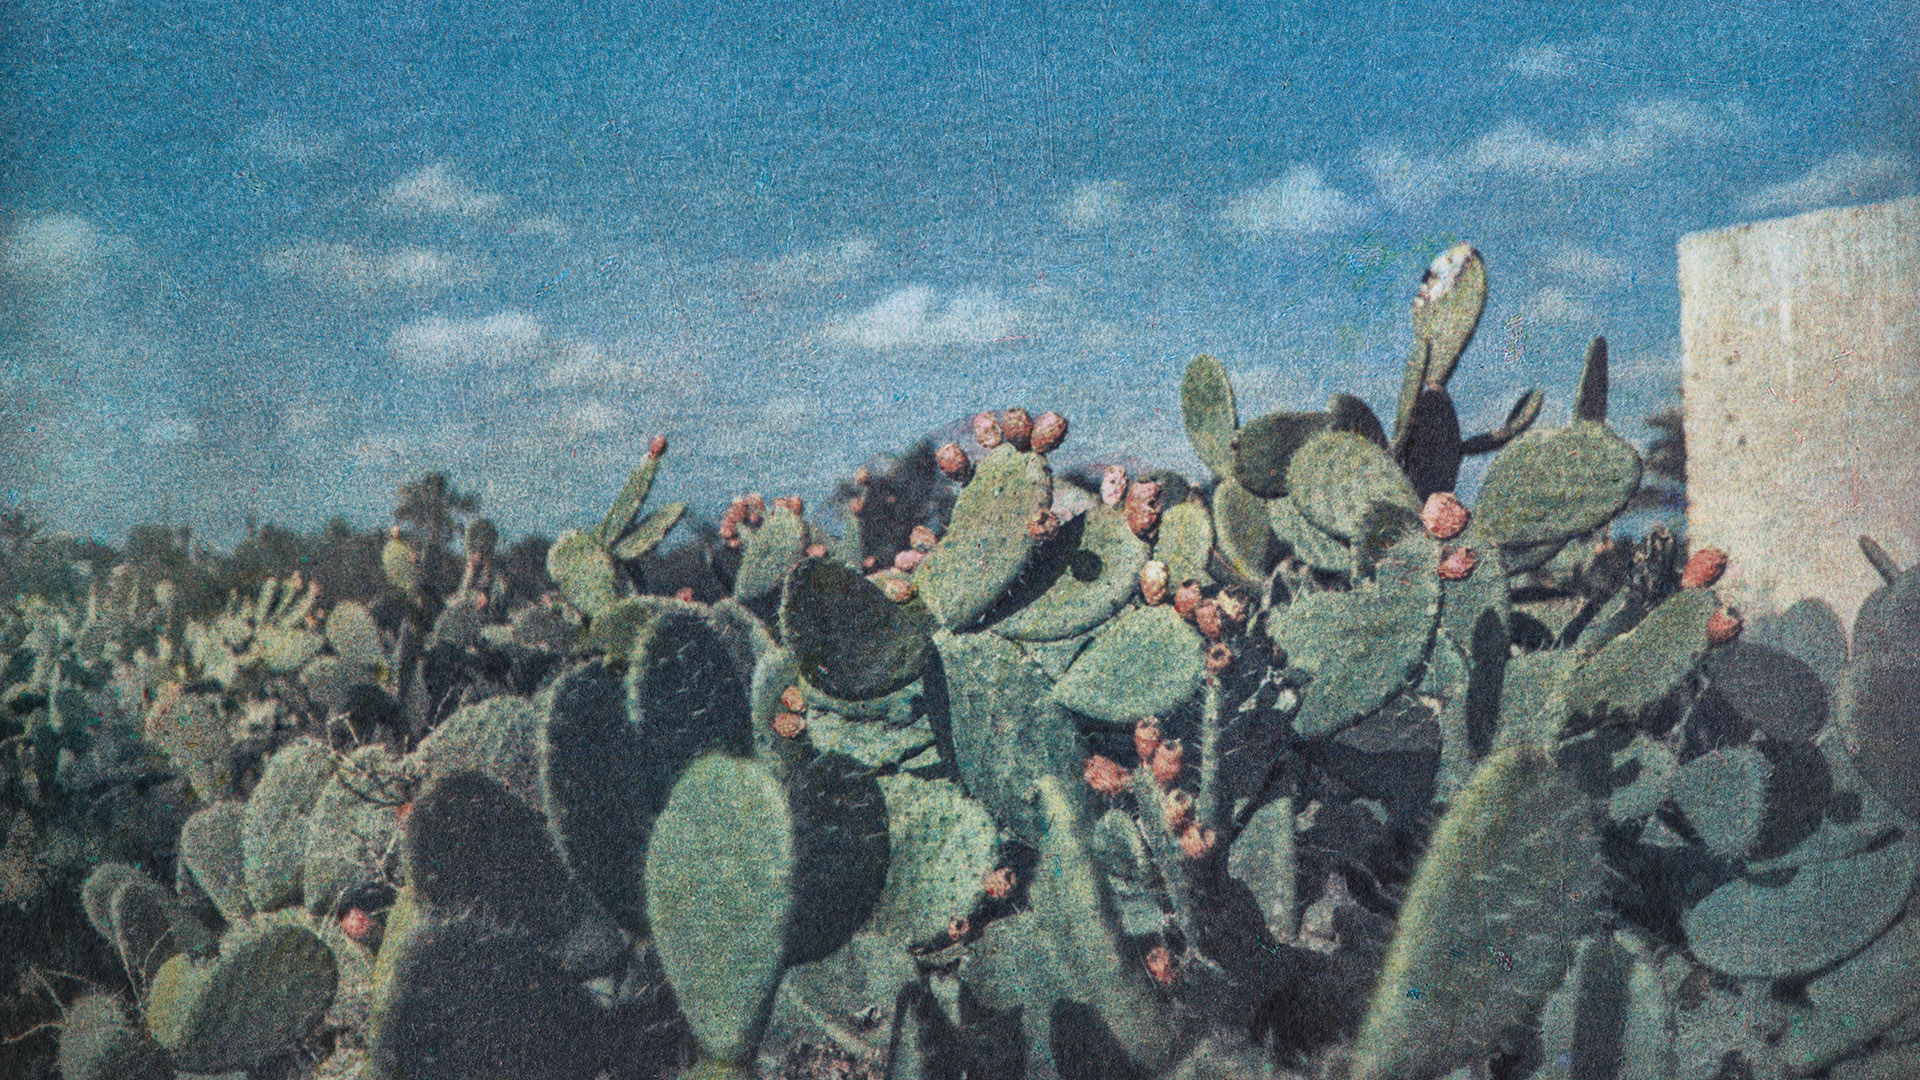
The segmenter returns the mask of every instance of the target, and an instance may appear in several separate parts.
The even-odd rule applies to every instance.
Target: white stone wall
[[[1781,610],[1806,595],[1826,599],[1849,625],[1861,601],[1881,581],[1858,552],[1856,536],[1871,534],[1904,566],[1920,559],[1920,196],[1873,205],[1829,210],[1685,236],[1678,245],[1682,314],[1689,534],[1694,546],[1720,546],[1732,557],[1722,594],[1751,613]]]

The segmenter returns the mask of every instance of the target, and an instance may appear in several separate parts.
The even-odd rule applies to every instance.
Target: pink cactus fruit
[[[1163,985],[1171,985],[1175,978],[1175,964],[1170,951],[1162,944],[1150,949],[1145,956],[1144,961],[1151,977]]]
[[[1035,452],[1048,453],[1059,447],[1067,436],[1069,424],[1066,418],[1056,412],[1047,411],[1034,420],[1031,438],[1031,447]]]
[[[966,452],[957,443],[946,443],[936,451],[936,465],[944,475],[953,480],[964,483],[972,474],[972,464]]]
[[[1176,613],[1183,618],[1191,619],[1202,599],[1201,585],[1196,581],[1188,579],[1179,586],[1174,595],[1173,606]]]
[[[958,942],[968,937],[972,930],[970,920],[965,916],[955,916],[950,920],[947,930],[948,937],[951,941]]]
[[[987,896],[996,899],[1003,899],[1010,895],[1018,881],[1014,873],[1010,868],[1001,867],[988,872],[983,879],[983,888]]]
[[[925,558],[925,553],[916,549],[911,548],[897,552],[892,563],[895,568],[905,573],[912,573]]]
[[[1104,505],[1115,506],[1122,502],[1127,492],[1128,480],[1126,470],[1121,465],[1110,465],[1103,471],[1101,482],[1101,498]]]
[[[804,717],[796,712],[783,711],[776,714],[772,721],[772,730],[778,735],[784,738],[796,738],[805,732],[807,727]]]
[[[364,942],[372,932],[373,924],[371,917],[362,908],[352,907],[340,918],[340,928],[349,939],[356,942]]]
[[[898,577],[888,577],[880,579],[880,587],[888,599],[897,604],[902,604],[910,601],[916,596],[916,590],[911,581]]]
[[[932,529],[924,525],[917,525],[912,528],[909,538],[909,545],[912,549],[923,553],[930,552],[937,542],[938,538]]]
[[[1186,858],[1196,860],[1203,858],[1213,850],[1216,840],[1216,835],[1214,829],[1202,827],[1196,823],[1189,824],[1181,836],[1182,851]]]
[[[1446,550],[1437,569],[1438,576],[1444,580],[1453,581],[1465,580],[1473,573],[1478,561],[1476,553],[1470,548],[1462,547]]]
[[[976,442],[985,450],[991,450],[997,447],[1006,439],[999,420],[991,412],[984,412],[975,416],[972,422],[972,430]]]
[[[1152,481],[1141,481],[1129,484],[1124,500],[1128,526],[1138,538],[1147,539],[1153,535],[1160,520],[1161,510],[1159,501],[1160,485]]]
[[[1154,753],[1162,743],[1162,733],[1156,717],[1146,717],[1138,721],[1134,729],[1134,741],[1138,760],[1145,765],[1152,761]]]
[[[667,436],[661,434],[656,434],[651,438],[647,456],[651,459],[657,459],[664,455],[668,446]]]
[[[1026,451],[1030,448],[1034,425],[1033,419],[1024,408],[1014,407],[1003,411],[1000,421],[1005,441],[1014,446],[1016,450]]]
[[[796,685],[789,685],[781,693],[780,701],[783,708],[788,711],[797,713],[805,711],[806,706],[804,692]]]
[[[1169,831],[1175,834],[1180,834],[1190,825],[1195,801],[1191,793],[1179,788],[1175,788],[1165,792],[1162,798],[1163,815]]]
[[[1450,492],[1433,492],[1427,499],[1421,511],[1421,520],[1427,532],[1436,539],[1447,540],[1458,536],[1465,530],[1470,518],[1469,510]]]
[[[1234,654],[1229,646],[1221,642],[1215,642],[1210,646],[1204,663],[1207,670],[1214,675],[1219,675],[1230,669],[1235,659]]]
[[[1143,599],[1150,605],[1157,605],[1167,600],[1170,581],[1168,568],[1164,562],[1157,560],[1148,560],[1142,567],[1140,574],[1140,587]]]
[[[1727,569],[1728,555],[1718,548],[1707,547],[1694,552],[1689,559],[1681,577],[1682,588],[1706,588],[1716,584]]]
[[[1178,739],[1165,741],[1155,748],[1149,767],[1152,775],[1157,784],[1164,788],[1173,785],[1180,777],[1183,766],[1183,745]]]
[[[1723,608],[1709,618],[1706,630],[1709,643],[1713,645],[1721,645],[1735,640],[1744,629],[1744,619],[1731,608]]]
[[[1088,784],[1097,791],[1109,795],[1116,795],[1124,791],[1130,783],[1130,772],[1105,756],[1095,754],[1089,757],[1084,770],[1084,776]]]
[[[1218,642],[1223,635],[1224,629],[1222,614],[1217,603],[1211,600],[1202,600],[1192,609],[1192,617],[1195,624],[1210,641]]]

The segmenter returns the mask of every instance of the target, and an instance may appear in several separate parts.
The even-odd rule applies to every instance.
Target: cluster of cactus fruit
[[[799,499],[741,498],[723,516],[713,566],[733,594],[712,604],[648,594],[637,564],[681,520],[683,505],[641,514],[666,444],[656,439],[601,525],[557,540],[548,567],[564,601],[508,613],[487,602],[485,565],[440,606],[413,583],[406,546],[389,547],[388,576],[414,603],[396,633],[351,603],[321,613],[295,582],[233,607],[218,625],[167,631],[194,659],[133,650],[137,729],[190,781],[198,806],[180,828],[171,885],[118,861],[87,877],[86,916],[125,961],[135,1000],[95,992],[69,1007],[59,1056],[68,1078],[269,1070],[299,1060],[315,1075],[379,1078],[750,1076],[796,1059],[891,1077],[1651,1077],[1904,1075],[1920,1060],[1920,917],[1908,912],[1920,861],[1920,574],[1862,542],[1886,582],[1847,634],[1817,601],[1748,625],[1713,594],[1725,556],[1608,534],[1640,483],[1640,456],[1606,424],[1606,344],[1588,350],[1569,427],[1534,431],[1543,396],[1527,393],[1500,429],[1463,439],[1447,386],[1486,301],[1481,257],[1463,244],[1436,259],[1414,303],[1415,346],[1391,434],[1357,397],[1241,423],[1225,369],[1203,356],[1187,368],[1180,403],[1208,481],[1107,469],[1093,491],[1057,482],[1047,458],[1068,433],[1058,414],[988,413],[933,459],[959,489],[949,517],[914,528],[891,558],[863,545],[860,496],[837,531],[809,521]],[[61,732],[75,709],[45,642],[15,652],[6,702]],[[325,742],[255,717],[261,702],[322,713]],[[1464,455],[1497,453],[1470,508],[1453,491]]]

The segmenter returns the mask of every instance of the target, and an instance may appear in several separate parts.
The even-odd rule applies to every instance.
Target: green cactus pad
[[[1052,477],[1044,455],[1023,453],[1004,443],[978,462],[974,477],[960,492],[946,534],[915,571],[913,584],[945,627],[956,630],[968,628],[982,618],[1021,576],[1041,541],[1029,535],[1027,526],[1037,511],[1051,506]]]
[[[644,927],[644,910],[634,868],[639,867],[652,817],[667,795],[659,771],[628,717],[622,681],[597,661],[564,673],[542,697],[539,752],[541,798],[550,833],[567,866],[621,925],[638,934]]]
[[[399,763],[385,746],[375,743],[355,751],[350,764],[336,772],[323,789],[311,811],[301,879],[306,910],[316,915],[339,914],[349,901],[385,883],[386,858],[399,825],[398,808],[410,793]]]
[[[1611,754],[1612,774],[1608,799],[1609,817],[1617,823],[1640,820],[1655,812],[1673,792],[1674,779],[1678,766],[1673,752],[1663,743],[1650,738],[1643,733],[1636,733],[1631,744]]]
[[[1288,473],[1292,457],[1312,439],[1327,430],[1328,418],[1325,413],[1301,413],[1275,412],[1260,417],[1243,427],[1233,440],[1234,468],[1231,477],[1251,494],[1270,499],[1288,496],[1290,481]]]
[[[462,707],[428,734],[406,759],[410,772],[429,778],[463,770],[478,770],[499,782],[510,792],[537,809],[542,805],[539,784],[539,742],[540,712],[529,700],[511,695],[499,695]]]
[[[290,1050],[318,1024],[333,999],[337,978],[335,962],[325,944],[307,928],[283,922],[268,922],[227,934],[218,959],[200,964],[183,955],[170,960],[155,979],[146,1013],[148,1028],[182,1071],[218,1073],[253,1069]]]
[[[1876,653],[1850,664],[1842,684],[1837,727],[1858,770],[1872,789],[1910,821],[1920,821],[1920,662],[1884,659],[1884,653]]]
[[[1704,666],[1713,691],[1721,701],[1776,742],[1798,742],[1811,737],[1827,722],[1830,696],[1819,674],[1811,666],[1784,651],[1756,643],[1745,636],[1710,652]]]
[[[1389,444],[1386,434],[1377,416],[1365,401],[1350,394],[1336,393],[1330,397],[1326,412],[1329,431],[1350,433],[1361,435],[1383,450],[1388,448]]]
[[[1787,653],[1812,668],[1830,692],[1838,688],[1847,665],[1849,636],[1830,604],[1816,598],[1804,598],[1778,615],[1761,614],[1751,619],[1739,640],[1743,644],[1760,645]]]
[[[1214,583],[1207,569],[1214,544],[1214,529],[1212,515],[1204,501],[1189,500],[1171,508],[1163,514],[1154,543],[1152,557],[1168,566],[1170,583],[1175,586],[1187,580],[1197,581],[1204,586]]]
[[[1543,751],[1512,746],[1492,753],[1443,816],[1407,895],[1353,1055],[1351,1080],[1384,1080],[1417,1075],[1434,1076],[1487,1055],[1523,1034],[1568,966],[1572,943],[1593,915],[1603,865],[1587,802]]]
[[[682,519],[687,509],[686,502],[674,502],[647,514],[626,537],[620,540],[612,549],[615,556],[622,560],[634,560],[642,558],[656,548]]]
[[[1080,714],[1129,729],[1143,716],[1170,714],[1193,697],[1205,677],[1204,659],[1205,639],[1167,605],[1131,609],[1109,623],[1054,686],[1054,700]]]
[[[228,799],[196,811],[183,825],[179,840],[179,857],[196,883],[210,898],[224,920],[231,924],[242,924],[255,913],[247,894],[243,853],[243,833],[246,804]]]
[[[1633,447],[1603,424],[1580,422],[1553,432],[1532,431],[1514,440],[1494,459],[1481,486],[1474,511],[1477,530],[1497,538],[1509,549],[1564,541],[1591,533],[1618,515],[1639,487],[1642,470],[1641,459]]]
[[[1183,422],[1196,454],[1215,476],[1224,480],[1233,476],[1235,458],[1233,444],[1238,424],[1233,392],[1227,375],[1221,364],[1211,356],[1199,355],[1188,365],[1181,386],[1181,399]]]
[[[1412,318],[1416,339],[1431,346],[1422,382],[1445,387],[1474,333],[1485,305],[1488,290],[1486,268],[1480,254],[1467,244],[1460,244],[1441,255],[1423,276],[1421,294],[1413,303]]]
[[[616,569],[609,551],[596,542],[592,534],[570,529],[561,535],[548,551],[547,572],[568,602],[591,618],[599,616],[619,598],[619,590]]]
[[[1677,805],[1710,852],[1725,858],[1747,858],[1758,844],[1767,812],[1767,798],[1774,767],[1755,746],[1739,745],[1697,757],[1681,767],[1673,789]]]
[[[1707,621],[1719,608],[1718,598],[1709,589],[1686,589],[1669,597],[1647,614],[1634,629],[1613,639],[1579,664],[1566,683],[1566,702],[1572,713],[1596,719],[1611,713],[1636,713],[1671,693],[1696,670],[1709,645],[1706,634]]]
[[[829,825],[835,811],[810,799],[796,798],[763,764],[710,754],[686,769],[659,818],[647,852],[646,895],[648,919],[663,969],[701,1047],[712,1057],[734,1062],[749,1060],[760,1035],[780,975],[796,953],[817,953],[826,942],[805,930],[846,915],[860,907],[858,895],[835,890],[831,860],[866,854],[872,842],[858,843],[851,851],[825,852],[818,845],[851,839]],[[808,865],[828,857],[826,868]],[[876,839],[886,844],[884,827]]]
[[[1248,889],[1259,906],[1267,930],[1276,941],[1291,941],[1298,927],[1298,865],[1296,859],[1294,801],[1284,796],[1264,805],[1249,818],[1230,848],[1227,866],[1228,873]]]
[[[693,611],[668,609],[644,626],[636,637],[626,677],[629,718],[655,771],[662,797],[686,762],[706,750],[749,753],[751,736],[746,688],[720,638],[708,623]]]
[[[1065,523],[1057,542],[1061,554],[1047,561],[1044,568],[1032,568],[1016,588],[1015,597],[1031,595],[1018,609],[991,624],[994,633],[1019,641],[1055,641],[1079,635],[1107,621],[1137,594],[1140,570],[1149,557],[1149,546],[1131,532],[1122,509],[1101,504]],[[1161,523],[1159,535],[1165,541],[1173,511]]]
[[[649,455],[633,470],[602,523],[593,533],[589,534],[597,545],[609,549],[626,535],[636,516],[644,505],[657,474],[661,459]]]
[[[1352,568],[1352,554],[1348,546],[1311,523],[1301,513],[1292,498],[1277,498],[1266,501],[1270,531],[1283,549],[1313,568],[1324,571],[1345,572]]]
[[[1536,1076],[1544,1080],[1626,1080],[1674,1075],[1674,1055],[1668,1013],[1670,1007],[1658,981],[1658,972],[1642,951],[1631,949],[1610,935],[1582,939],[1566,982],[1550,997],[1542,1016],[1545,1062]]]
[[[1795,1076],[1812,1076],[1891,1030],[1904,1019],[1920,1015],[1920,981],[1912,977],[1920,968],[1920,917],[1911,912],[1859,953],[1807,981],[1803,990],[1809,1009],[1789,1025],[1779,1044],[1783,1058]],[[1880,1075],[1888,1078],[1912,1073],[1887,1072]]]
[[[146,876],[144,872],[127,863],[111,861],[98,864],[82,882],[80,892],[82,908],[92,928],[110,943],[114,937],[111,903],[114,893],[130,880]]]
[[[1270,623],[1270,634],[1287,655],[1289,665],[1313,676],[1292,726],[1304,738],[1332,737],[1375,710],[1409,684],[1425,661],[1438,623],[1440,592],[1436,545],[1422,534],[1413,534],[1399,542],[1376,567],[1375,577],[1348,592],[1313,592],[1299,598]]]
[[[405,541],[396,536],[388,539],[382,549],[382,566],[384,575],[392,587],[412,598],[417,598],[419,594],[419,576],[412,549]]]
[[[1230,478],[1222,478],[1214,491],[1211,517],[1214,523],[1218,550],[1229,567],[1250,584],[1263,581],[1276,558],[1276,540],[1269,518],[1266,502],[1240,486]]]
[[[857,572],[828,559],[806,559],[789,574],[779,612],[781,634],[808,682],[837,697],[859,700],[877,698],[903,688],[919,678],[930,648],[930,624],[917,605],[898,605]]]
[[[596,1075],[602,1067],[603,1032],[593,1000],[531,937],[470,917],[425,920],[396,940],[392,955],[382,948],[383,981],[370,1039],[369,1080],[475,1080],[497,1076],[523,1080],[567,1080]]]
[[[309,739],[284,746],[268,760],[262,779],[249,797],[243,821],[243,859],[249,900],[256,911],[264,912],[296,902],[301,898],[301,876],[305,853],[309,812],[335,767],[329,748]]]
[[[1406,435],[1395,458],[1404,470],[1418,498],[1423,500],[1431,493],[1454,490],[1462,457],[1459,421],[1454,404],[1445,388],[1429,386],[1422,389],[1416,399],[1409,417]]]
[[[766,514],[763,524],[748,533],[734,582],[733,597],[744,603],[762,601],[776,596],[790,570],[805,557],[805,550],[809,542],[809,533],[805,521],[785,506],[776,506]]]
[[[1577,420],[1604,424],[1607,418],[1609,379],[1608,348],[1604,337],[1595,337],[1590,344],[1584,359],[1581,378],[1574,401],[1573,416]]]
[[[985,875],[996,866],[998,832],[985,809],[949,782],[895,774],[878,780],[887,804],[891,850],[886,883],[876,903],[868,931],[908,944],[923,941],[943,932],[951,918],[970,913],[981,894]]]
[[[112,892],[107,904],[107,921],[111,931],[108,936],[127,971],[134,974],[137,984],[149,983],[165,962],[195,946],[195,951],[205,951],[208,936],[204,930],[187,918],[166,888],[143,873],[135,872]]]
[[[936,633],[948,706],[948,723],[955,767],[967,792],[986,806],[996,822],[1012,835],[1030,840],[1038,836],[1041,821],[1028,799],[1034,783],[1041,775],[1079,776],[1085,764],[1079,738],[1066,714],[1048,705],[1049,679],[1011,642],[988,633],[956,634]]]
[[[142,1029],[131,1024],[120,1001],[109,993],[90,993],[68,1006],[61,1031],[57,1061],[60,1076],[66,1080],[172,1080],[174,1072],[161,1047]]]
[[[1783,978],[1817,971],[1861,949],[1890,925],[1904,907],[1919,867],[1915,840],[1902,839],[1852,857],[1802,864],[1795,870],[1732,880],[1684,913],[1682,920],[1693,955],[1718,971],[1744,978]]]

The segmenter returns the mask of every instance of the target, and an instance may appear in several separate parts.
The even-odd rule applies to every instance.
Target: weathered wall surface
[[[1867,206],[1829,210],[1685,236],[1679,244],[1690,538],[1695,545],[1721,546],[1732,558],[1722,595],[1756,613],[1782,610],[1805,595],[1825,598],[1849,625],[1862,599],[1881,582],[1858,552],[1857,535],[1871,534],[1904,566],[1920,559],[1920,202],[1920,196]]]

